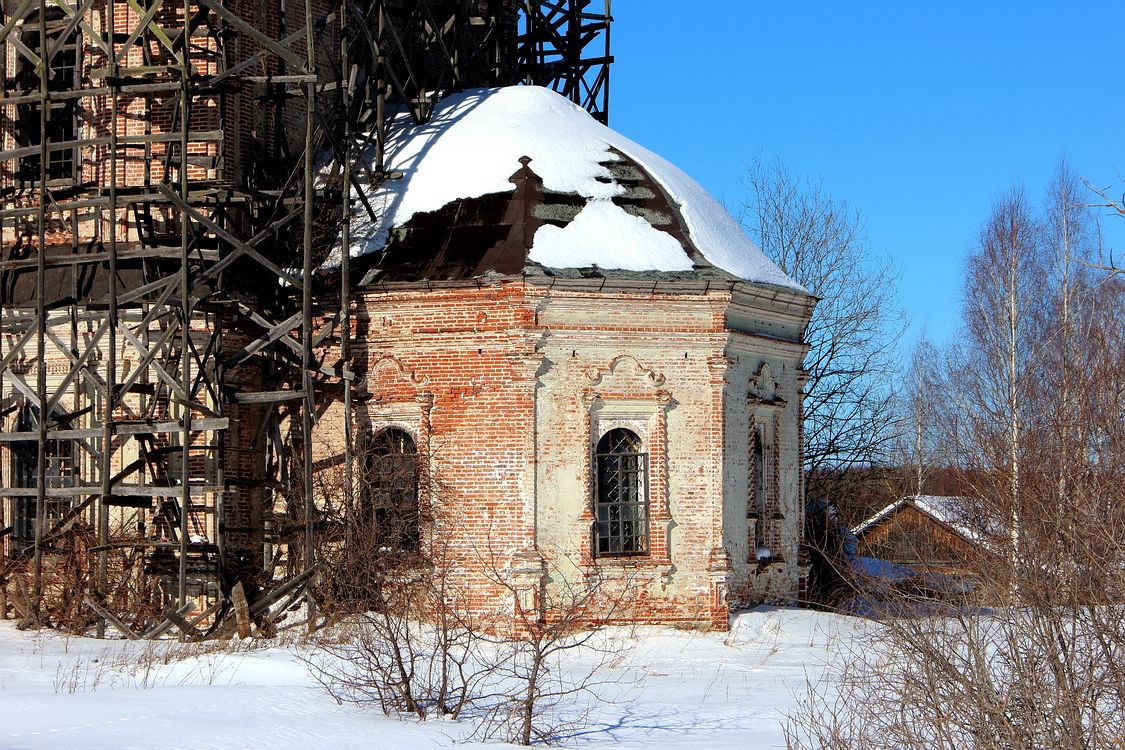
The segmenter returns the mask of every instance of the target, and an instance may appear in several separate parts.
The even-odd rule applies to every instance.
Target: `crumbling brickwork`
[[[768,599],[795,599],[799,586],[800,505],[797,384],[804,313],[794,294],[792,308],[741,289],[640,292],[569,288],[565,291],[519,280],[487,284],[369,291],[361,296],[355,333],[359,399],[353,411],[357,434],[394,427],[411,433],[426,464],[433,530],[447,562],[470,592],[469,607],[480,610],[511,605],[511,593],[492,579],[515,581],[551,606],[552,586],[595,578],[613,580],[628,599],[616,617],[629,621],[725,628],[730,607]],[[600,437],[618,427],[640,436],[646,460],[647,544],[644,554],[596,556],[594,448]],[[754,535],[747,511],[754,487],[746,451],[752,401],[771,415],[772,448],[765,462],[773,478],[767,520],[773,558],[759,561],[746,543]],[[343,406],[336,402],[323,413],[317,428],[317,455],[326,467],[343,451]]]

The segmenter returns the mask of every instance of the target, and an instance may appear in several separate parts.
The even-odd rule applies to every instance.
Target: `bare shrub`
[[[530,589],[512,582],[510,574],[494,564],[488,575],[502,592],[495,614],[485,619],[470,613],[448,574],[449,564],[443,553],[433,557],[382,558],[381,564],[367,567],[369,587],[362,600],[374,603],[370,611],[343,616],[336,627],[323,631],[302,657],[316,680],[339,702],[376,706],[387,715],[462,718],[476,721],[475,737],[526,744],[558,742],[588,725],[590,708],[598,687],[613,682],[604,669],[623,653],[622,643],[606,641],[594,628],[619,612],[631,588],[626,578],[610,588],[599,575],[574,583],[552,568],[550,589],[539,586]],[[581,663],[563,665],[565,653],[581,651]]]
[[[618,648],[602,648],[592,628],[613,618],[633,592],[628,574],[608,586],[596,569],[585,575],[581,566],[570,565],[581,580],[574,580],[537,557],[531,568],[494,549],[489,532],[484,534],[478,552],[452,556],[446,531],[458,521],[451,516],[463,501],[425,471],[410,437],[394,427],[367,434],[352,450],[350,476],[346,462],[320,468],[315,478],[321,502],[317,556],[321,573],[315,597],[333,625],[321,633],[301,656],[315,678],[338,702],[375,706],[385,713],[422,719],[438,716],[473,719],[478,737],[523,743],[554,742],[584,723],[588,710],[580,704],[602,680],[601,667],[621,652]],[[484,616],[479,600],[470,608],[466,597],[489,587],[497,594],[490,612]],[[585,666],[576,671],[560,668],[563,653],[583,649]],[[469,562],[482,580],[468,582],[463,567]],[[434,506],[446,509],[441,517],[431,512]]]
[[[384,571],[369,594],[378,599],[370,611],[346,617],[338,627],[315,640],[316,649],[304,657],[315,678],[337,701],[358,704],[374,703],[386,714],[410,714],[422,719],[435,715],[456,718],[477,695],[492,667],[478,656],[482,636],[456,600],[442,571],[429,567],[413,570],[403,567],[393,576]]]
[[[628,574],[618,581],[609,581],[597,570],[580,582],[567,579],[556,566],[550,570],[553,585],[541,592],[543,599],[535,603],[509,580],[493,576],[509,593],[514,604],[507,637],[494,640],[495,675],[506,688],[485,712],[477,735],[483,739],[498,739],[518,744],[557,744],[590,724],[591,702],[606,700],[601,688],[619,681],[607,670],[626,652],[621,639],[607,639],[592,626],[615,619],[635,589]],[[573,657],[564,668],[563,659],[569,652]]]
[[[82,635],[96,624],[97,617],[84,601],[86,597],[96,595],[95,554],[89,551],[97,545],[97,532],[90,524],[78,521],[63,526],[63,531],[50,530],[44,540],[44,569],[42,590],[35,593],[31,556],[16,556],[0,560],[0,582],[7,577],[12,595],[8,602],[19,628],[51,627],[65,633]],[[107,553],[107,574],[106,589],[101,595],[122,622],[142,632],[159,619],[164,605],[158,578],[144,574],[144,551],[125,544],[116,544],[122,540],[111,536],[111,548]]]
[[[946,395],[933,412],[945,446],[968,494],[965,523],[982,532],[973,551],[959,563],[981,585],[976,606],[952,605],[913,590],[888,601],[878,633],[855,646],[826,682],[811,685],[786,731],[790,748],[978,748],[1002,750],[1118,748],[1125,733],[1125,396],[1125,287],[1115,272],[1098,270],[1093,234],[1076,209],[1074,182],[1061,168],[1046,219],[1039,219],[1022,193],[1010,193],[997,203],[967,268],[964,345],[949,358],[937,391]]]
[[[809,685],[799,710],[786,727],[788,748],[829,748],[833,750],[919,748],[1009,750],[1016,748],[1113,748],[1125,732],[1123,641],[1119,605],[1055,610],[1041,607],[1010,607],[988,611],[944,609],[929,616],[901,617],[885,620],[882,630],[865,642],[856,644],[829,681]]]

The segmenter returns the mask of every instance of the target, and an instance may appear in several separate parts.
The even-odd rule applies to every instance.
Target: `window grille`
[[[378,549],[385,551],[416,551],[419,546],[419,461],[415,443],[406,431],[395,428],[388,428],[370,437],[364,461],[366,472],[364,487],[364,501],[365,522],[370,523]]]
[[[595,541],[594,548],[596,556],[624,556],[649,554],[649,518],[647,476],[648,472],[648,454],[643,452],[640,438],[631,431],[619,428],[607,432],[598,443],[596,452],[597,490],[595,501]]]

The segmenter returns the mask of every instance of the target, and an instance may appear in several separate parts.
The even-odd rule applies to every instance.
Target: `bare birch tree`
[[[987,608],[953,605],[911,594],[894,603],[896,616],[885,618],[826,684],[814,685],[789,727],[789,747],[881,750],[893,748],[1094,749],[1118,747],[1125,732],[1125,472],[1125,285],[1113,272],[1097,272],[1077,261],[1090,247],[1081,240],[1085,217],[1076,207],[1063,170],[1040,221],[1020,191],[1011,192],[997,202],[965,269],[965,334],[941,386],[948,400],[945,441],[954,448],[965,484],[979,501],[980,538],[974,553],[961,561]]]
[[[894,304],[896,277],[890,263],[879,259],[868,248],[862,213],[824,193],[819,185],[797,179],[778,162],[767,164],[757,161],[751,166],[745,181],[750,194],[743,208],[743,220],[750,235],[786,274],[823,300],[818,303],[805,337],[811,348],[804,365],[809,377],[805,399],[805,465],[808,472],[866,464],[881,458],[890,445],[894,417],[892,395],[888,385],[895,370],[895,350],[903,329],[901,313]]]
[[[939,444],[937,433],[941,397],[940,354],[934,345],[924,335],[916,342],[906,374],[904,384],[899,395],[900,423],[897,431],[899,438],[892,456],[894,463],[910,470],[909,492],[914,495],[926,494],[928,473],[938,462]]]
[[[1009,552],[1014,558],[1020,554],[1022,525],[1021,494],[1024,436],[1030,428],[1027,422],[1038,413],[1029,408],[1029,398],[1035,382],[1033,362],[1039,346],[1042,303],[1041,226],[1033,217],[1022,190],[1016,189],[1000,197],[980,232],[976,248],[967,260],[963,304],[963,333],[949,360],[947,396],[955,400],[948,439],[960,464],[977,485],[975,495],[989,500],[983,511],[1009,531]]]

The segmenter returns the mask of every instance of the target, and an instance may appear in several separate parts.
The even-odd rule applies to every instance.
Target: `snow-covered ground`
[[[460,744],[471,729],[467,722],[394,720],[373,709],[338,704],[317,685],[291,644],[235,644],[223,652],[214,644],[130,643],[69,637],[49,632],[20,632],[5,621],[0,624],[0,748],[194,748],[379,748],[498,747],[474,743]],[[815,679],[851,638],[873,625],[866,620],[801,610],[764,608],[737,615],[731,633],[700,633],[653,627],[615,633],[629,643],[606,673],[613,683],[603,686],[587,727],[565,741],[567,745],[584,748],[783,748],[782,720],[809,678]],[[589,655],[567,651],[568,667],[581,672]]]

